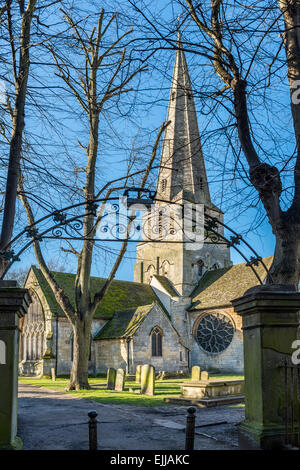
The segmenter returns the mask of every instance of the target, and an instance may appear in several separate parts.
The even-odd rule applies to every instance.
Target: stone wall
[[[203,263],[203,273],[207,270],[226,267],[231,265],[230,254],[229,248],[224,244],[204,243],[203,246],[196,250],[188,249],[185,244],[172,245],[171,243],[167,243],[169,237],[165,237],[166,243],[162,243],[140,242],[137,246],[137,260],[134,270],[134,278],[135,282],[139,282],[150,283],[154,274],[165,276],[170,280],[180,295],[185,296],[190,295],[202,276],[197,273],[197,263],[201,260]],[[221,225],[218,232],[223,233]],[[178,235],[176,235],[174,239],[178,239]],[[224,218],[219,214],[220,218]],[[215,217],[218,214],[214,213]],[[140,272],[143,271],[143,276]]]
[[[131,365],[131,372],[134,373],[137,365],[146,363],[154,366],[157,372],[160,370],[168,371],[185,370],[187,367],[187,355],[186,350],[179,341],[179,336],[171,325],[170,321],[158,305],[155,305],[141,325],[132,340],[132,355],[133,359]],[[162,357],[152,357],[151,338],[151,332],[154,326],[159,326],[163,332],[162,341]]]
[[[95,341],[96,353],[96,369],[97,373],[102,373],[111,367],[116,369],[121,368],[126,369],[128,361],[128,349],[129,351],[129,373],[135,373],[137,365],[150,364],[154,366],[156,371],[163,370],[167,371],[186,370],[187,366],[187,355],[186,350],[179,341],[179,337],[166,315],[157,304],[155,305],[149,313],[127,345],[126,339],[115,339]],[[162,330],[162,356],[152,356],[151,333],[156,325]]]
[[[63,317],[59,317],[58,322],[58,326],[55,318],[52,322],[53,340],[53,353],[56,357],[56,345],[57,329],[58,331],[58,341],[57,368],[57,375],[69,375],[72,365],[71,355],[72,343],[72,327],[68,319]],[[95,352],[95,343],[96,342],[92,341],[91,350],[91,359],[89,362],[89,373],[94,375],[96,371]],[[92,337],[98,329],[106,322],[102,320],[94,319],[92,326]]]
[[[204,312],[218,312],[227,314],[231,319],[235,328],[233,339],[230,345],[222,352],[218,354],[214,354],[208,353],[202,349],[195,338],[198,320],[200,315],[203,315],[204,311],[192,312],[190,314],[191,348],[191,366],[195,364],[199,365],[203,369],[214,369],[222,371],[230,371],[243,374],[243,339],[241,319],[234,311],[232,307],[221,308],[206,310]]]
[[[107,369],[110,368],[118,369],[119,368],[126,370],[127,362],[127,345],[126,340],[122,339],[109,339],[105,340],[99,340],[94,342],[95,351],[96,357],[96,373],[106,373]]]

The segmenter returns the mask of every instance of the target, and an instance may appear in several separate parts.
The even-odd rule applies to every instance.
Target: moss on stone
[[[259,284],[258,280],[251,268],[244,263],[229,267],[206,272],[199,284],[192,294],[192,304],[189,310],[195,310],[218,306],[231,305],[231,300],[243,296],[246,290]],[[267,274],[263,266],[260,263],[259,266],[255,266],[255,270],[263,281]],[[263,259],[264,262],[267,268],[271,267],[273,257],[268,257]]]
[[[131,337],[136,331],[149,312],[152,310],[153,304],[149,305],[146,305],[135,308],[122,311],[116,311],[114,314],[112,319],[100,330],[99,334],[94,337],[95,340],[108,339],[122,338]]]
[[[154,293],[149,285],[134,282],[114,280],[109,288],[107,293],[95,312],[95,318],[110,319],[117,310],[131,309],[141,305],[145,305],[153,302],[156,298]],[[64,316],[64,312],[58,304],[52,291],[42,273],[40,269],[32,265],[32,269],[42,290],[50,309],[54,315],[60,316]],[[57,282],[69,298],[72,304],[75,305],[75,274],[70,273],[52,272]],[[90,277],[91,293],[91,297],[102,288],[106,280],[105,278]]]

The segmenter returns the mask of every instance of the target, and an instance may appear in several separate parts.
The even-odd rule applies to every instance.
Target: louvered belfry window
[[[152,356],[162,356],[162,334],[160,329],[156,327],[153,329],[151,337],[152,343]]]

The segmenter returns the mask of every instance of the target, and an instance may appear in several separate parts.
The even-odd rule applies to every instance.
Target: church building
[[[153,364],[157,371],[186,371],[194,365],[217,371],[243,373],[243,352],[241,318],[234,312],[230,302],[258,283],[257,278],[246,263],[232,265],[229,244],[214,239],[213,234],[206,234],[203,242],[198,246],[186,242],[181,213],[177,208],[187,205],[201,205],[207,214],[223,222],[224,214],[211,200],[190,78],[184,52],[178,46],[176,55],[169,102],[167,119],[170,123],[165,132],[153,212],[158,214],[158,224],[154,226],[155,238],[151,234],[151,217],[146,213],[143,217],[143,225],[150,228],[144,232],[142,240],[137,246],[137,258],[134,270],[134,282],[114,280],[107,294],[95,313],[92,330],[89,370],[91,374],[104,373],[110,367],[126,369],[127,373],[134,373],[138,364]],[[48,375],[53,366],[58,376],[70,373],[73,351],[73,335],[71,326],[57,302],[40,270],[32,265],[28,274],[25,286],[30,289],[33,301],[23,322],[20,344],[20,373],[24,375]],[[55,276],[59,285],[67,292],[71,293],[76,275],[56,272]],[[96,291],[105,280],[91,277],[91,289]],[[167,206],[169,211],[168,226],[159,218]],[[259,265],[256,269],[260,277],[264,279],[264,269]],[[268,268],[271,263],[271,257],[263,259]],[[224,235],[223,229],[219,228],[219,233]]]

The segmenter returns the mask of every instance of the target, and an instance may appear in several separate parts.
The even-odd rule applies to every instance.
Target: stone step
[[[201,399],[181,397],[167,397],[163,400],[167,403],[175,404],[180,405],[194,406],[203,407],[210,407],[224,405],[239,403],[244,403],[244,395],[236,395],[234,396],[230,396],[214,398],[201,398]]]

